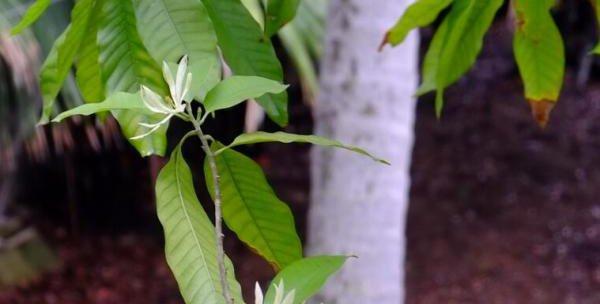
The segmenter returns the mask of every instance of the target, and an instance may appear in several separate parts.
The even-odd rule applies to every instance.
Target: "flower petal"
[[[255,288],[255,304],[263,304],[263,294],[259,284],[256,281]]]
[[[191,72],[187,74],[186,81],[183,92],[182,93],[182,99],[187,102],[190,102],[193,98],[193,96],[187,96],[189,91],[191,87],[192,78],[192,74]]]
[[[147,87],[142,85],[140,91],[141,97],[146,107],[152,111],[152,112],[166,114],[170,113],[172,109],[169,108],[165,103],[162,97],[157,94]]]
[[[279,284],[275,285],[275,296],[273,304],[281,304],[284,294],[284,284],[282,279]]]
[[[163,60],[163,77],[167,83],[169,87],[170,93],[172,98],[175,97],[176,93],[175,88],[175,80],[173,79],[173,75],[169,66],[167,62]]]
[[[151,134],[160,128],[160,125],[151,129],[147,132],[140,135],[135,136],[130,138],[132,140],[136,140],[141,139]]]
[[[284,300],[280,303],[283,304],[293,304],[295,297],[295,290],[293,290],[289,293],[288,293]]]
[[[139,123],[141,126],[149,128],[153,128],[157,126],[159,127],[164,124],[168,122],[174,115],[175,114],[170,114],[168,115],[160,121],[156,123]]]
[[[184,97],[182,93],[184,89],[184,87],[188,62],[188,57],[186,54],[181,60],[179,64],[176,77],[176,81],[175,85],[176,91],[177,96],[173,96],[174,101],[179,102],[181,102]]]

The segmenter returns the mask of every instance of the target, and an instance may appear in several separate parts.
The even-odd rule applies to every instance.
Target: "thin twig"
[[[223,242],[222,222],[221,209],[221,194],[219,182],[219,177],[214,153],[211,150],[207,140],[207,136],[205,136],[200,126],[200,121],[194,118],[193,112],[190,104],[188,102],[186,109],[189,116],[199,138],[202,144],[202,148],[206,155],[210,167],[213,180],[215,213],[215,235],[217,246],[217,260],[219,268],[219,272],[223,295],[225,298],[227,304],[234,304],[234,301],[231,295],[227,278],[227,270],[225,266],[225,256]]]

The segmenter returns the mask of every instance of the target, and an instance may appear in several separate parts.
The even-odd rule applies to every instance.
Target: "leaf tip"
[[[437,119],[440,120],[442,113],[444,101],[443,100],[443,92],[438,90],[436,94],[435,105],[435,114]]]
[[[288,117],[286,114],[285,117],[282,117],[275,120],[272,120],[278,125],[282,128],[286,127],[288,125],[289,121]]]
[[[382,52],[384,47],[389,43],[390,30],[389,32],[388,30],[385,34],[383,39],[378,48],[378,52]]]
[[[386,165],[391,166],[391,163],[388,161],[384,159],[377,159],[378,162],[383,164]]]
[[[554,102],[547,100],[528,100],[530,105],[532,114],[534,118],[538,124],[541,128],[545,128],[549,120],[551,111],[552,111],[555,105]]]
[[[37,123],[36,126],[40,126],[47,125],[50,121],[48,117],[44,115],[44,116],[41,117]]]

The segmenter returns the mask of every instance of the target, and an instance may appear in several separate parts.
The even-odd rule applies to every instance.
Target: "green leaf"
[[[104,0],[103,10],[100,19],[98,37],[101,70],[108,96],[114,92],[137,92],[142,84],[149,87],[161,95],[166,96],[166,87],[162,77],[161,69],[148,53],[142,42],[137,30],[135,13],[131,0]],[[125,111],[113,111],[113,115],[119,122],[123,133],[133,146],[143,155],[157,154],[163,155],[166,148],[166,132],[167,126],[162,127],[156,132],[140,140],[130,140],[134,136],[145,133],[147,129],[139,125],[139,123],[156,123],[163,117],[159,115],[142,115],[136,112],[124,110]]]
[[[240,239],[258,252],[277,268],[281,269],[293,262],[302,258],[302,246],[296,231],[293,216],[289,207],[277,197],[267,181],[261,167],[251,159],[233,150],[226,150],[216,157],[222,197],[222,207],[223,217],[228,227],[236,233]],[[214,192],[211,171],[207,160],[205,160],[204,169],[208,190],[214,198]],[[216,150],[223,146],[214,142],[211,149]]]
[[[282,82],[283,78],[283,71],[272,44],[269,38],[265,36],[259,25],[239,0],[202,0],[208,12],[216,31],[219,45],[228,64],[236,75],[253,76],[258,76]],[[287,94],[283,92],[279,94],[268,94],[256,100],[263,107],[270,118],[281,126],[286,125],[288,121],[287,100]]]
[[[555,101],[559,95],[563,80],[565,59],[563,42],[559,31],[550,13],[554,1],[534,1],[518,0],[513,3],[516,14],[516,28],[514,40],[514,49],[516,60],[525,83],[525,94],[528,99],[539,100],[548,100]]]
[[[102,77],[102,73],[99,61],[99,53],[97,37],[98,37],[98,18],[100,14],[91,14],[87,30],[83,37],[76,64],[76,80],[83,97],[86,102],[99,102],[105,99],[105,89]],[[102,7],[103,1],[97,0],[93,9],[94,13],[102,11]]]
[[[189,58],[188,69],[193,75],[191,91],[196,99],[202,100],[208,90],[214,86],[221,78],[221,67],[217,47],[217,40],[215,32],[206,10],[200,1],[178,0],[162,0],[158,1],[134,0],[138,24],[139,33],[151,56],[158,62],[168,61],[173,64],[186,54]]]
[[[232,107],[248,99],[257,98],[262,96],[268,93],[272,93],[276,94],[285,91],[288,86],[287,85],[283,85],[276,81],[261,77],[253,76],[231,76],[218,84],[208,92],[204,101],[204,105],[206,113],[210,113],[215,111]]]
[[[77,115],[84,115],[86,116],[102,112],[114,110],[133,110],[136,112],[145,113],[149,113],[143,102],[139,93],[134,93],[116,92],[107,98],[105,101],[97,103],[91,103],[82,105],[64,112],[56,116],[52,121],[55,122],[59,122],[69,117]]]
[[[172,153],[169,161],[161,171],[156,182],[157,212],[165,234],[165,250],[167,262],[173,273],[178,283],[180,291],[187,304],[224,304],[217,260],[215,232],[213,225],[198,200],[194,189],[192,175],[190,169],[186,163],[181,152],[181,144],[179,144]],[[235,303],[243,303],[240,287],[236,281],[232,262],[227,258],[226,265],[228,280]]]
[[[600,28],[600,0],[590,0],[591,3],[594,9],[598,28]],[[597,44],[592,51],[592,53],[599,55],[600,53],[600,44]]]
[[[410,31],[418,27],[426,26],[433,22],[441,12],[453,2],[453,0],[418,0],[409,6],[394,26],[387,32],[383,43],[389,43],[393,46],[399,45],[403,41]]]
[[[345,145],[338,141],[333,140],[314,135],[303,135],[280,132],[271,133],[259,131],[260,132],[246,133],[242,134],[235,138],[233,142],[227,146],[219,149],[216,153],[222,153],[228,149],[236,146],[249,144],[269,142],[275,142],[290,143],[294,142],[299,143],[309,143],[329,147],[334,147],[346,149],[369,157],[376,161],[390,165],[387,161],[374,156],[362,149],[354,146]]]
[[[139,36],[136,24],[136,18],[131,0],[105,0],[99,27],[99,37],[100,61],[108,91],[126,91],[133,92],[138,90],[141,84],[147,85],[157,92],[166,93],[166,88],[162,76],[162,72],[159,66],[148,53]]]
[[[66,78],[70,71],[74,59],[86,33],[95,2],[95,0],[81,0],[76,3],[71,15],[72,22],[55,42],[48,56],[41,69],[40,83],[44,106],[43,107],[40,123],[47,123],[53,111],[55,99],[63,85]]]
[[[68,33],[69,27],[58,37],[42,65],[40,72],[40,89],[43,101],[42,113],[40,118],[38,124],[43,124],[48,123],[54,107],[54,101],[60,90],[64,81],[64,78],[59,77],[58,64],[58,48],[65,43],[65,39]]]
[[[516,27],[513,45],[515,56],[520,73],[524,83],[526,97],[532,105],[533,114],[538,123],[543,126],[547,123],[554,102],[558,99],[563,82],[565,61],[565,51],[561,35],[550,13],[554,1],[536,1],[516,0],[513,5],[516,18]]]
[[[293,19],[296,13],[296,11],[300,2],[299,0],[268,0],[267,3],[265,13],[265,32],[268,38],[269,37],[275,34],[282,27]]]
[[[14,35],[19,34],[25,29],[38,20],[44,13],[52,2],[52,0],[38,0],[30,6],[27,10],[18,24],[11,30],[11,34]]]
[[[436,106],[439,116],[443,100],[442,96],[444,89],[459,79],[474,63],[481,49],[484,35],[491,24],[497,11],[502,4],[503,0],[491,0],[487,1],[473,0],[454,0],[451,10],[437,30],[425,57],[423,67],[423,82],[417,92],[418,96],[435,90],[437,94],[436,101]]]
[[[309,257],[295,262],[281,271],[273,280],[272,283],[265,296],[265,303],[273,303],[275,294],[275,290],[274,285],[283,281],[286,293],[292,290],[295,290],[295,299],[293,304],[300,304],[307,300],[318,292],[322,287],[330,276],[339,270],[347,259],[345,256],[317,256],[315,257]]]

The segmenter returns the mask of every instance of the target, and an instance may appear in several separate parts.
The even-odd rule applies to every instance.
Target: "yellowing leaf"
[[[559,96],[563,81],[565,60],[565,52],[561,35],[550,13],[554,1],[545,0],[541,1],[517,0],[513,2],[516,19],[516,26],[513,44],[515,56],[525,88],[525,95],[532,105],[532,110],[536,119],[540,125],[546,125],[551,107],[547,104],[556,102]]]
[[[554,108],[555,102],[544,100],[529,100],[530,105],[532,114],[537,123],[543,128],[546,126],[549,120],[550,114],[553,108]]]

